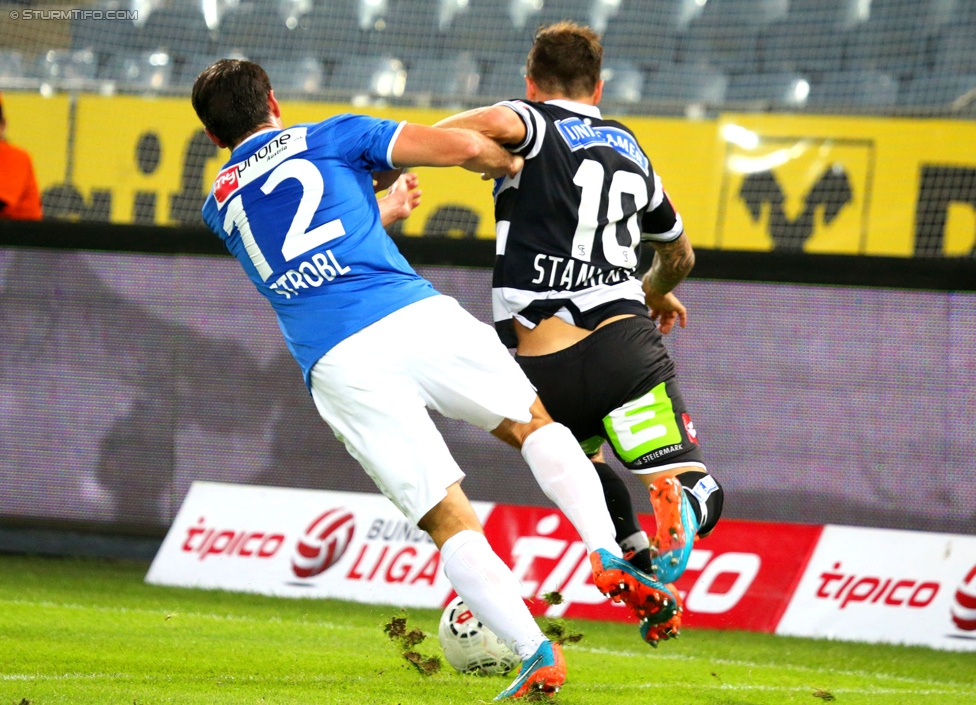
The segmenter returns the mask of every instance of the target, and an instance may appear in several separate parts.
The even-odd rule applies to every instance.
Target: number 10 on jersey
[[[581,188],[578,221],[572,244],[572,257],[587,262],[591,261],[602,203],[606,200],[606,214],[607,222],[602,231],[602,242],[604,257],[608,263],[614,266],[632,269],[638,265],[635,249],[640,240],[640,231],[637,221],[637,213],[647,205],[649,198],[645,179],[635,172],[624,170],[616,170],[610,180],[609,188],[605,190],[605,171],[603,163],[586,158],[580,165],[574,177],[574,183]],[[624,219],[626,231],[630,237],[628,244],[621,244],[618,240],[618,223]],[[632,196],[634,201],[633,211],[624,213],[623,194]]]

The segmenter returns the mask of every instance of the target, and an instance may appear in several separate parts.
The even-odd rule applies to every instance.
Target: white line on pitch
[[[761,691],[772,692],[793,692],[804,693],[816,690],[816,688],[807,686],[781,686],[737,684],[677,684],[673,682],[660,682],[662,683],[626,684],[615,683],[612,688],[629,689],[651,689],[674,690],[684,688],[690,688],[696,690]],[[957,696],[973,695],[972,691],[968,692],[952,690],[924,689],[901,689],[868,687],[864,688],[831,687],[828,691],[832,694],[891,695],[910,695],[919,696],[928,695]],[[573,684],[573,689],[590,690],[606,690],[607,686],[603,685]]]
[[[572,644],[571,649],[597,654],[627,657],[643,657],[666,660],[679,660],[693,662],[704,662],[722,665],[755,668],[766,668],[806,672],[826,675],[871,678],[879,678],[898,681],[918,685],[928,685],[970,689],[971,693],[974,686],[948,681],[938,681],[930,679],[920,679],[890,674],[861,671],[843,671],[789,664],[764,663],[678,654],[636,652],[578,646]]]
[[[182,612],[176,611],[171,614],[176,617],[184,617],[253,623],[270,622],[274,623],[281,622],[295,623],[332,629],[364,629],[357,626],[318,621],[304,620],[298,618],[284,619],[278,616],[272,616],[265,619],[261,619],[248,616],[209,614],[193,612]],[[59,608],[78,610],[93,610],[102,612],[126,614],[141,614],[155,616],[165,616],[171,612],[164,609],[154,610],[150,609],[83,605],[68,603],[57,603],[48,601],[6,600],[0,599],[0,604],[5,604],[36,607]]]

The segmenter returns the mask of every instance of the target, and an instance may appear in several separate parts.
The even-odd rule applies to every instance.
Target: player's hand
[[[388,225],[392,222],[407,218],[410,214],[419,204],[421,200],[422,191],[418,188],[419,180],[415,173],[407,173],[401,175],[390,187],[386,195],[380,201],[380,208],[384,225]]]
[[[517,155],[509,155],[510,158],[507,163],[482,173],[481,176],[482,180],[492,180],[507,177],[514,178],[521,170],[524,165],[524,157]]]
[[[669,292],[663,295],[653,294],[645,294],[645,301],[650,311],[651,319],[657,322],[660,331],[664,336],[671,332],[676,321],[683,329],[686,325],[687,319],[687,312],[685,307],[673,293]]]

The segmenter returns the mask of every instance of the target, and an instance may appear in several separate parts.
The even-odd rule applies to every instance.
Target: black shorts
[[[696,432],[676,382],[673,363],[664,346],[656,324],[649,317],[635,316],[610,323],[569,348],[543,356],[516,356],[516,360],[531,381],[552,418],[567,426],[590,456],[606,441],[623,464],[637,474],[667,466],[703,463]]]

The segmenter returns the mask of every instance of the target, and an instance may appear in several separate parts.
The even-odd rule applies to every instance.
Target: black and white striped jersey
[[[564,100],[540,102],[513,100],[499,103],[515,111],[527,127],[525,140],[511,150],[525,157],[525,166],[515,177],[498,180],[495,185],[496,257],[493,278],[493,315],[500,338],[508,347],[516,347],[513,318],[530,328],[552,315],[590,330],[610,316],[626,313],[648,314],[637,270],[641,240],[671,241],[682,235],[683,227],[647,157],[631,131],[619,122],[603,119],[598,107]]]

